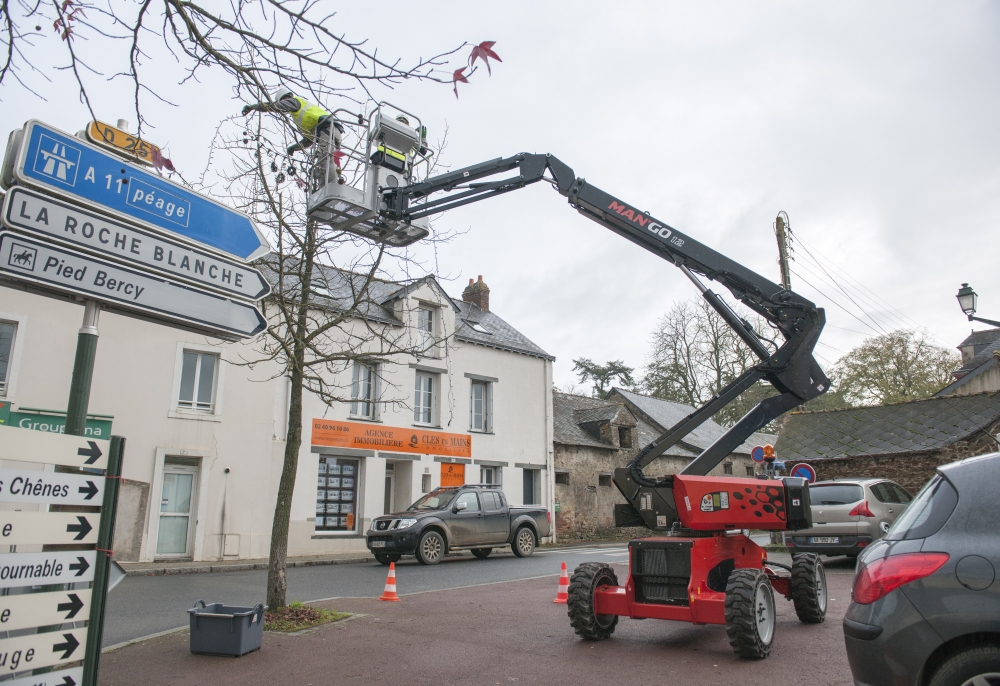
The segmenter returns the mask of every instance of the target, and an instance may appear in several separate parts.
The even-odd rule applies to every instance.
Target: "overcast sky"
[[[383,97],[423,118],[433,142],[447,124],[451,133],[445,161],[455,167],[524,151],[553,153],[588,181],[777,282],[778,278],[773,222],[778,210],[786,211],[798,239],[792,288],[827,309],[828,324],[816,353],[826,368],[867,336],[905,326],[925,329],[938,345],[956,346],[971,329],[954,298],[964,280],[979,291],[981,316],[1000,318],[1000,271],[994,265],[1000,209],[1000,5],[989,2],[702,2],[696,3],[508,2],[330,3],[333,30],[370,40],[382,55],[412,59],[471,41],[494,40],[503,63],[476,74],[456,99],[448,86],[408,83]],[[654,322],[677,301],[697,294],[677,269],[575,213],[551,187],[539,185],[448,213],[437,221],[438,228],[468,231],[438,251],[438,268],[454,296],[479,273],[491,288],[491,309],[556,357],[555,382],[573,384],[572,358],[620,359],[637,368],[645,364]],[[220,118],[239,110],[225,75],[217,70],[176,92],[182,108],[153,108],[151,141],[168,145],[174,163],[184,171],[204,168],[208,143]],[[74,132],[89,119],[73,97],[42,101],[6,86],[0,122],[9,131],[33,116]],[[103,88],[96,110],[106,122],[129,116],[126,84]]]

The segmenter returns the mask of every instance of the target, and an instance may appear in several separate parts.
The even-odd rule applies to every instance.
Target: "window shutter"
[[[485,397],[484,402],[484,431],[488,433],[493,431],[493,383],[486,383],[484,390]]]
[[[380,420],[380,408],[381,404],[380,399],[381,390],[380,365],[373,365],[372,370],[372,420]]]

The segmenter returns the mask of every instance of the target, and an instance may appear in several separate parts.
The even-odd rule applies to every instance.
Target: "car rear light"
[[[869,544],[868,543],[867,541],[860,541],[859,543],[858,541],[857,547],[865,547]]]
[[[790,540],[786,540],[785,543],[786,548],[795,546],[794,542]]]
[[[867,500],[864,500],[856,506],[849,512],[849,516],[861,516],[874,518],[875,516],[869,508]]]
[[[950,557],[945,553],[912,553],[891,556],[880,559],[864,567],[856,578],[852,592],[853,600],[860,604],[871,604],[897,588],[930,575],[942,567]]]
[[[547,520],[550,524],[551,522],[551,511],[548,511],[547,509]]]

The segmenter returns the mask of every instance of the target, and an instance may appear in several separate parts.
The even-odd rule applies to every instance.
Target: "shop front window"
[[[358,460],[321,456],[317,478],[316,531],[348,532],[357,530],[356,519],[358,507],[358,476],[360,464]]]

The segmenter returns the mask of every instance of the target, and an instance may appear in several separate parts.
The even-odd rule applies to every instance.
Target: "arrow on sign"
[[[85,463],[87,464],[91,464],[101,457],[103,453],[94,441],[88,441],[88,448],[80,448],[76,451],[78,455],[88,457]]]
[[[68,676],[64,676],[61,686],[76,686],[77,682]],[[60,686],[59,684],[55,686]]]
[[[86,559],[78,556],[77,558],[78,562],[69,564],[68,569],[72,571],[76,571],[75,577],[81,577],[89,568],[90,566]]]
[[[57,605],[57,611],[62,612],[69,612],[64,619],[71,619],[76,616],[79,610],[83,608],[84,604],[76,594],[70,594],[67,596],[71,602],[65,603],[61,603]]]
[[[87,487],[80,486],[77,491],[81,494],[85,494],[85,500],[91,500],[96,494],[99,490],[93,481],[87,480]]]
[[[78,535],[73,540],[81,540],[87,536],[87,535],[93,528],[85,517],[81,516],[77,516],[78,524],[71,524],[67,525],[66,529],[68,533],[72,533],[77,532]]]
[[[62,635],[66,642],[53,645],[53,652],[65,651],[60,659],[65,660],[69,658],[80,644],[79,642],[72,633],[67,633]]]

